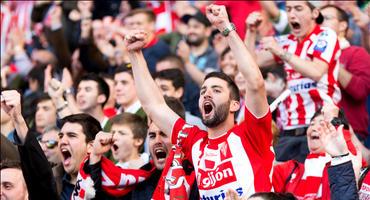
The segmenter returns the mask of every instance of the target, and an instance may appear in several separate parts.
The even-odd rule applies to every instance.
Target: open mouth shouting
[[[64,167],[68,167],[71,163],[72,157],[71,152],[66,148],[61,147],[62,160],[63,162]]]
[[[119,152],[119,146],[115,143],[114,143],[111,148],[112,153],[115,155],[117,155]]]
[[[162,146],[157,145],[159,146],[155,147],[154,148],[153,152],[154,154],[153,158],[157,160],[157,162],[165,164],[164,163],[166,162],[166,158],[168,154],[166,148]]]
[[[205,101],[203,104],[204,118],[209,118],[212,114],[215,106],[214,105],[212,101]]]
[[[316,132],[314,132],[309,135],[311,136],[309,136],[312,141],[319,141],[320,139],[320,134]]]
[[[291,27],[293,32],[296,33],[300,31],[301,29],[301,24],[298,22],[293,21],[291,22],[290,23]]]

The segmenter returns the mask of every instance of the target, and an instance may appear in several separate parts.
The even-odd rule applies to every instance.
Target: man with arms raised
[[[226,74],[214,72],[207,75],[201,89],[199,104],[203,122],[207,127],[208,132],[202,131],[198,128],[187,124],[167,106],[160,91],[151,77],[141,50],[146,45],[146,33],[139,30],[133,31],[126,35],[126,45],[129,52],[129,57],[132,64],[135,83],[139,98],[145,111],[157,126],[167,134],[172,133],[172,143],[176,144],[178,136],[188,135],[183,142],[183,154],[194,164],[201,199],[211,199],[224,198],[227,189],[231,188],[237,191],[240,196],[248,196],[256,192],[272,190],[269,176],[272,167],[273,155],[270,149],[272,137],[271,130],[271,114],[267,103],[263,79],[256,63],[235,31],[235,27],[230,23],[224,6],[211,5],[206,8],[208,20],[224,34],[235,56],[240,70],[246,78],[246,99],[245,120],[239,125],[235,125],[234,120],[235,112],[240,108],[238,87]]]

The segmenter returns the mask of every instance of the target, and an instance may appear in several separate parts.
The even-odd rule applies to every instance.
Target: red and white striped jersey
[[[159,1],[154,0],[150,1],[146,1],[145,3],[146,7],[151,8],[156,16],[156,33],[159,34],[172,33],[175,29],[175,25],[178,18],[176,14],[173,10],[172,8],[173,2],[169,1]]]
[[[175,145],[177,136],[187,135],[183,145],[183,152],[187,158],[191,161],[194,166],[200,195],[200,199],[224,199],[227,189],[233,189],[241,196],[249,196],[256,192],[271,191],[272,185],[271,186],[272,166],[274,155],[270,148],[272,144],[271,121],[272,120],[270,110],[264,117],[257,119],[245,107],[245,120],[238,125],[236,125],[223,135],[212,139],[208,137],[208,133],[194,126],[186,124],[184,120],[180,118],[175,123],[172,133],[172,143]]]
[[[25,35],[26,43],[30,43],[32,38],[31,27],[31,14],[33,7],[34,1],[10,1],[8,2],[2,1],[0,7],[1,15],[0,20],[1,18],[1,35],[0,39],[1,49],[1,56],[5,51],[8,41],[7,37],[9,36],[10,32],[13,28],[18,28],[24,31]]]
[[[299,42],[293,34],[277,37],[277,40],[280,46],[285,50],[293,54],[298,56],[303,60],[313,60],[313,58],[317,58],[328,64],[328,71],[321,78],[318,82],[315,81],[302,75],[286,62],[284,62],[284,67],[287,74],[287,84],[292,93],[289,97],[282,102],[279,106],[279,116],[284,130],[289,130],[308,126],[313,115],[323,104],[323,102],[329,102],[337,104],[341,98],[340,91],[337,81],[339,66],[339,62],[337,62],[340,55],[340,48],[336,33],[329,28],[321,27],[317,25],[314,29],[302,42]]]

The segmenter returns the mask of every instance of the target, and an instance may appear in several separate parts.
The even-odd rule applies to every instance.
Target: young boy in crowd
[[[143,119],[138,116],[134,114],[128,113],[122,113],[117,115],[111,119],[112,126],[110,132],[112,135],[112,145],[111,149],[113,157],[117,162],[116,165],[122,168],[134,169],[138,169],[149,162],[149,154],[143,153],[144,147],[144,142],[146,138],[147,130],[147,126]]]

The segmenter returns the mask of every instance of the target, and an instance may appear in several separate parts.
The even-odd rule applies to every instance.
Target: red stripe
[[[337,39],[336,43],[331,60],[328,67],[329,67],[328,72],[328,95],[332,98],[334,94],[335,90],[334,86],[338,83],[337,82],[334,77],[334,70],[336,69],[337,65],[336,65],[338,61],[334,60],[338,51],[340,47],[339,46],[339,42]]]
[[[298,105],[296,110],[298,114],[298,123],[299,125],[304,124],[305,124],[305,120],[306,112],[304,105],[304,101],[301,95],[300,94],[296,94],[297,102]]]
[[[312,89],[314,90],[310,90],[309,93],[310,96],[315,105],[315,112],[323,105],[323,101],[317,89]]]
[[[85,191],[83,188],[81,191],[80,189],[79,197],[83,199],[85,198]]]
[[[160,13],[165,12],[165,6],[163,2],[162,1],[158,7],[153,7],[153,12],[157,15]]]
[[[288,98],[287,96],[287,99],[283,102],[285,106],[286,111],[284,112],[287,112],[287,120],[288,118],[287,126],[291,126],[292,125],[291,120],[291,114],[292,114],[290,110],[290,107],[292,100],[290,95]]]

